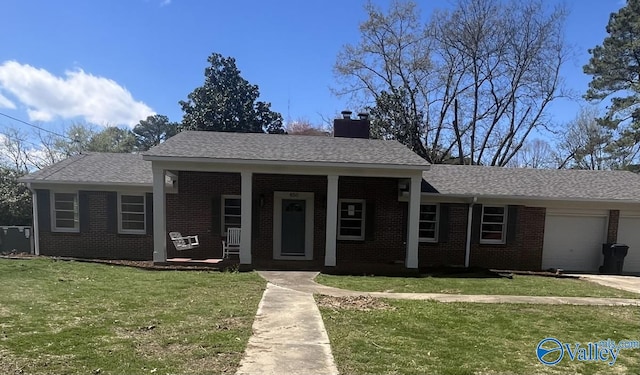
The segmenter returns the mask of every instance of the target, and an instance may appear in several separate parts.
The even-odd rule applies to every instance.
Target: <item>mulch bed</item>
[[[13,252],[0,254],[0,259],[14,259],[18,260],[33,259],[50,259],[56,261],[72,261],[113,265],[130,267],[149,270],[199,271],[221,271],[229,268],[229,265],[221,266],[178,264],[156,264],[152,261],[113,260],[105,259],[89,259],[69,257],[61,257],[37,255],[26,253],[21,253]]]
[[[64,261],[75,261],[82,262],[106,264],[131,267],[150,270],[195,270],[220,271],[237,268],[237,265],[219,264],[214,266],[203,264],[204,265],[182,264],[155,264],[151,261],[112,260],[106,259],[91,259],[68,257],[62,257],[35,255],[27,253],[15,252],[0,253],[0,259],[48,259]],[[471,269],[451,268],[437,268],[425,270],[421,276],[444,277],[467,277],[471,278],[480,277],[504,277],[511,278],[513,274],[522,275],[529,275],[562,278],[578,278],[578,276],[563,274],[562,270],[550,271],[531,271],[484,269],[470,268]]]

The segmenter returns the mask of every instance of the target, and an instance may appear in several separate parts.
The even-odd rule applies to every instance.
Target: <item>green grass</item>
[[[640,298],[640,294],[620,290],[603,286],[587,281],[577,279],[534,276],[514,275],[513,279],[492,277],[482,277],[478,278],[468,277],[393,277],[371,276],[338,276],[321,274],[316,279],[317,283],[339,288],[358,291],[377,292],[439,293],[456,294],[520,295],[531,296],[556,296],[636,298]]]
[[[5,374],[185,374],[233,373],[237,367],[251,332],[251,327],[265,283],[256,273],[233,273],[169,271],[148,271],[126,267],[45,260],[0,260],[0,373]]]
[[[622,340],[640,340],[640,310],[636,307],[614,307],[592,306],[447,303],[423,301],[386,300],[392,309],[375,309],[367,311],[326,307],[321,302],[321,311],[330,339],[334,357],[341,373],[348,374],[582,374],[640,374],[640,349],[622,351],[613,367],[601,362],[582,363],[565,358],[556,366],[551,367],[540,364],[535,354],[537,344],[543,338],[554,337],[565,343],[579,343],[595,342],[603,339]],[[320,301],[329,297],[318,297]]]

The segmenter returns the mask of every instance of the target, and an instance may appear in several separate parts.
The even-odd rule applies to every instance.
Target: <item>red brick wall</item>
[[[419,267],[446,266],[459,266],[464,265],[466,242],[466,236],[468,209],[468,205],[464,204],[455,204],[451,203],[447,204],[449,212],[448,234],[443,242],[441,238],[438,243],[420,242],[419,247]]]
[[[343,268],[360,263],[376,263],[393,264],[397,262],[403,265],[405,258],[405,240],[403,236],[403,212],[402,203],[398,201],[398,184],[397,179],[387,178],[339,177],[338,199],[366,199],[365,211],[374,208],[373,228],[373,240],[355,241],[337,240],[336,258],[337,266]],[[365,228],[373,223],[367,222]]]
[[[85,258],[116,259],[147,260],[152,259],[153,249],[153,235],[139,235],[108,233],[107,226],[107,192],[92,191],[88,193],[89,215],[89,226],[87,231],[80,233],[50,232],[40,231],[40,253],[43,255]],[[49,212],[39,214],[49,215]]]
[[[222,237],[219,232],[221,228],[213,228],[213,214],[212,209],[213,199],[220,199],[220,195],[240,195],[240,173],[217,173],[180,171],[178,181],[178,194],[169,194],[167,198],[167,232],[177,231],[184,235],[198,235],[200,244],[198,248],[190,250],[177,251],[171,242],[167,240],[167,258],[181,257],[197,259],[222,258]]]
[[[338,198],[366,199],[368,209],[374,208],[373,224],[367,221],[366,225],[374,225],[373,238],[362,241],[337,241],[337,269],[366,269],[367,264],[402,265],[405,258],[405,220],[406,203],[397,202],[397,179],[347,177],[339,177]],[[240,173],[211,173],[182,171],[179,177],[179,194],[167,194],[167,231],[178,231],[185,235],[199,235],[201,246],[193,250],[176,252],[171,241],[167,240],[167,257],[212,258],[222,257],[220,228],[213,228],[213,201],[223,195],[240,195]],[[253,178],[253,192],[254,214],[258,215],[254,223],[252,245],[254,264],[291,265],[291,262],[273,261],[273,191],[314,192],[314,248],[312,261],[297,263],[303,267],[322,267],[324,263],[326,214],[326,176],[302,176],[255,174]],[[82,233],[62,233],[40,232],[41,254],[92,258],[153,259],[153,235],[124,235],[107,232],[107,192],[89,192],[90,222],[88,230]],[[470,265],[495,268],[540,269],[544,231],[545,209],[519,206],[515,238],[506,245],[489,245],[474,243],[471,248]],[[438,243],[419,243],[419,267],[446,265],[464,265],[467,219],[467,204],[448,204],[449,210],[448,236]],[[617,211],[611,211],[609,238],[617,231]],[[264,203],[259,207],[261,196]]]
[[[539,270],[541,265],[544,235],[545,217],[546,212],[545,208],[518,206],[518,216],[516,226],[516,235],[514,240],[509,243],[500,245],[471,243],[470,266],[504,269],[535,270]]]
[[[544,234],[545,208],[517,206],[516,238],[504,244],[481,244],[477,241],[471,243],[470,266],[505,269],[540,270],[541,264]],[[442,266],[464,266],[464,261],[467,235],[468,205],[464,204],[449,204],[449,219],[447,240],[436,243],[420,243],[419,250],[419,267]],[[480,224],[473,222],[474,227]]]

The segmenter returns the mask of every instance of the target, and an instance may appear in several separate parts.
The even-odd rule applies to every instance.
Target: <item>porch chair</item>
[[[175,247],[179,251],[184,250],[188,250],[199,247],[199,241],[197,235],[193,236],[182,236],[180,232],[170,232],[169,235]]]
[[[222,240],[223,252],[223,258],[227,258],[230,255],[239,255],[240,251],[240,246],[241,228],[228,228],[226,240]]]

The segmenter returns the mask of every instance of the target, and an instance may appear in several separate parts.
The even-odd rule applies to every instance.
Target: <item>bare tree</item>
[[[560,7],[548,11],[539,0],[533,2],[488,0],[458,0],[451,11],[436,11],[427,25],[421,23],[417,6],[411,2],[393,2],[387,14],[371,3],[366,6],[369,19],[360,25],[362,39],[358,45],[346,45],[338,56],[334,70],[341,86],[337,94],[350,94],[369,105],[373,116],[374,133],[380,137],[397,139],[432,163],[438,163],[453,157],[461,162],[505,166],[518,153],[533,130],[550,126],[545,112],[548,104],[563,94],[559,70],[568,55],[562,32],[566,12]]]
[[[327,131],[327,130],[320,126],[315,126],[309,121],[305,119],[300,119],[287,123],[285,128],[287,133],[293,135],[299,135],[322,136],[326,136],[331,133]]]
[[[50,133],[44,132],[39,130],[36,134],[40,145],[40,152],[32,153],[29,157],[30,162],[38,169],[40,169],[46,166],[51,165],[62,160],[67,157],[67,156],[58,149],[56,145],[60,142],[60,137]]]
[[[616,156],[614,152],[613,134],[612,130],[602,126],[598,123],[597,119],[600,115],[597,107],[583,107],[577,115],[575,119],[568,124],[565,132],[562,133],[558,146],[560,154],[560,168],[570,168],[596,170],[611,169],[615,169],[619,163],[624,163],[625,156],[621,154]]]
[[[30,169],[30,165],[28,156],[29,148],[27,144],[28,135],[22,130],[16,128],[6,127],[0,135],[0,139],[2,142],[0,145],[0,164],[20,173],[25,173]]]
[[[557,153],[554,151],[549,143],[542,139],[536,138],[531,140],[527,140],[523,145],[520,150],[510,161],[507,166],[511,167],[534,168],[540,169],[557,168],[558,166],[558,160]]]

